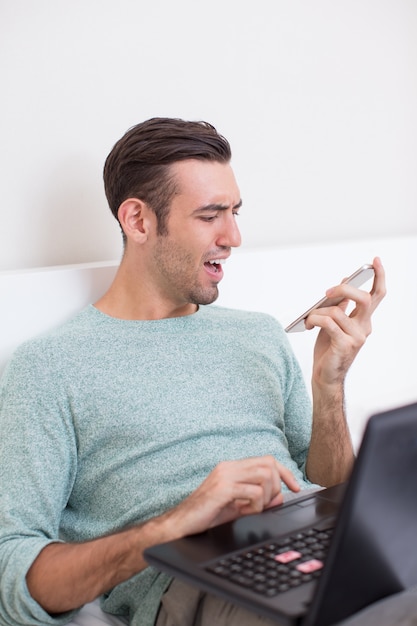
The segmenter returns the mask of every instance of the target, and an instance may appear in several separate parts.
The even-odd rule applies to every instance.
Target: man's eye
[[[209,216],[205,215],[207,216],[202,216],[201,219],[205,222],[212,222],[218,217],[217,215]]]

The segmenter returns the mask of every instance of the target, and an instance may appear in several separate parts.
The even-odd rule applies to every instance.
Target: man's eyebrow
[[[192,212],[195,213],[206,212],[217,211],[227,210],[230,208],[229,205],[227,205],[212,203],[213,204],[204,205],[199,207]],[[239,209],[242,205],[242,200],[240,200],[237,204],[232,207],[233,210]]]

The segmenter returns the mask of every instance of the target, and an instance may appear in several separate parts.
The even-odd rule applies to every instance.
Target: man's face
[[[166,300],[171,301],[175,308],[190,304],[211,304],[218,296],[218,284],[223,276],[222,263],[230,256],[231,248],[241,245],[241,238],[236,219],[241,202],[240,195],[231,166],[223,163],[193,160],[177,162],[170,169],[177,182],[177,191],[171,203],[167,224],[168,235],[156,235],[151,256],[152,272]]]

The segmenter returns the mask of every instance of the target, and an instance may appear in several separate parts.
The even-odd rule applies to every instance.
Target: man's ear
[[[149,233],[152,228],[152,218],[153,214],[150,210],[146,203],[139,199],[135,198],[127,198],[120,206],[118,210],[118,218],[121,226],[128,240],[132,239],[139,243],[144,243],[148,238]]]

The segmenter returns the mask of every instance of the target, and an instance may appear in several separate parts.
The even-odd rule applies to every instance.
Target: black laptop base
[[[325,561],[331,531],[335,524],[336,516],[347,485],[344,484],[303,496],[296,500],[257,515],[246,516],[232,523],[223,524],[203,533],[150,548],[145,553],[146,560],[158,569],[171,574],[192,585],[196,584],[205,591],[230,600],[232,593],[234,603],[285,626],[301,624],[314,596],[321,568],[297,578],[291,577],[291,572],[300,572],[296,568],[306,562],[317,560]],[[255,554],[259,550],[264,553],[265,559],[273,562],[268,571],[269,577],[281,565],[288,564],[290,572],[290,584],[281,578],[282,584],[289,588],[277,590],[267,584],[258,567],[254,575],[261,574],[254,586],[239,581],[239,575],[234,579],[216,572],[226,558],[238,560],[251,553]],[[300,546],[309,536],[310,531],[319,538],[313,544],[321,543],[321,553],[312,555],[308,546]],[[290,551],[302,555],[286,563],[280,563],[280,554],[285,556]],[[300,533],[306,533],[304,540],[300,538]]]
[[[145,551],[145,560],[159,569],[285,626],[332,626],[382,598],[417,585],[417,403],[373,415],[368,422],[360,450],[347,486],[342,485],[323,490],[258,515],[244,517],[201,534],[152,547]],[[323,561],[323,566],[313,571],[312,578],[279,593],[261,593],[262,585],[257,589],[214,571],[219,562],[274,544],[284,541],[289,535],[297,542],[297,535],[310,529],[325,530],[332,526],[334,530],[327,554],[317,559],[304,554],[293,544],[283,550],[301,552],[301,560],[296,565],[309,560]],[[277,559],[279,553],[271,550],[272,558]]]

